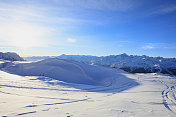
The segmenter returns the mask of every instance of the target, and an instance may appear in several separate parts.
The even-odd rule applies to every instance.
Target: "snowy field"
[[[0,71],[0,117],[13,117],[15,116],[30,117],[81,117],[133,117],[155,116],[156,117],[176,117],[176,78],[160,74],[130,74],[119,70],[118,72],[128,78],[133,79],[139,84],[137,85],[133,85],[129,82],[125,84],[121,84],[119,87],[109,86],[97,86],[81,84],[68,83],[41,76],[21,76],[7,73],[3,71]],[[133,80],[130,81],[133,82]]]

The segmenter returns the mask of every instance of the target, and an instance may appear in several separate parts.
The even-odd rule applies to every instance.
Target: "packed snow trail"
[[[41,76],[20,76],[0,71],[0,117],[12,117],[16,116],[23,117],[36,117],[40,116],[45,117],[54,116],[69,117],[89,117],[93,116],[100,117],[125,117],[129,116],[138,117],[146,117],[150,116],[155,117],[175,117],[175,113],[176,91],[175,87],[176,82],[176,78],[160,74],[131,74],[121,71],[116,71],[127,77],[135,80],[141,85],[136,85],[130,88],[128,87],[133,84],[132,80],[125,84],[118,88],[118,87],[113,88],[113,86],[107,87],[94,85],[90,85],[69,83],[64,82],[50,78]]]

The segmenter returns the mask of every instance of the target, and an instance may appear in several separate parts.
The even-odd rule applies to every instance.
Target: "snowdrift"
[[[76,61],[66,60],[55,58],[51,58],[40,61],[29,63],[20,63],[10,66],[3,68],[3,70],[8,72],[11,73],[26,76],[42,76],[49,77],[62,81],[72,83],[85,84],[90,85],[94,85],[107,86],[111,85],[115,83],[121,85],[119,84],[124,84],[128,82],[132,82],[132,80],[128,78],[127,78],[117,71],[117,69],[107,68],[106,67],[90,65],[77,62]]]

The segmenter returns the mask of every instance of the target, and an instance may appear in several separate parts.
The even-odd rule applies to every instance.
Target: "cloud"
[[[67,42],[71,43],[75,43],[77,40],[72,38],[68,38],[67,41]]]
[[[23,6],[25,5],[19,4],[17,4],[13,3],[15,4],[8,2],[10,3],[0,2],[0,15],[1,19],[7,20],[6,19],[10,20],[8,19],[19,21],[19,20],[22,21],[37,18],[42,18],[42,14],[43,15],[40,9],[36,7],[35,8],[33,4],[33,6],[27,5],[31,7],[30,8],[28,7]]]
[[[104,10],[102,11],[106,10],[107,12],[107,10],[116,11],[127,11],[132,9],[138,6],[139,1],[135,0],[109,0],[111,1],[107,0],[63,0],[65,1],[61,0],[52,0],[56,3],[60,5],[64,5],[70,7],[74,7],[87,9],[100,10]]]
[[[176,10],[176,5],[168,5],[170,6],[166,5],[168,6],[160,6],[152,10],[150,14],[153,15],[163,15],[169,13],[175,12]]]
[[[148,46],[143,46],[142,49],[151,49],[158,48],[150,45],[146,45]]]
[[[147,50],[148,49],[175,49],[175,46],[171,45],[172,44],[162,43],[146,43],[145,45],[140,48]]]
[[[0,1],[0,22],[3,21],[10,20],[26,22],[31,22],[47,24],[51,25],[52,24],[56,24],[61,26],[59,27],[63,27],[67,28],[73,26],[74,24],[89,23],[99,24],[101,23],[94,20],[82,17],[78,17],[80,16],[80,14],[86,15],[83,13],[77,14],[77,13],[74,7],[75,7],[74,5],[71,7],[65,7],[67,3],[66,3],[62,6],[55,6],[51,4],[46,4],[44,3],[39,6],[37,5],[37,1],[32,1],[35,3],[31,4],[32,3],[28,4],[28,7],[25,7],[23,3],[20,4],[4,3]],[[59,1],[59,3],[63,3],[65,2]],[[83,12],[85,11],[80,11]],[[71,2],[70,0],[69,2]],[[80,10],[79,8],[78,10]]]

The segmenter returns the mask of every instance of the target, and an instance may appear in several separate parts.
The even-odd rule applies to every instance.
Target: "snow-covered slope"
[[[128,83],[118,88],[113,88],[107,91],[108,87],[95,86],[91,85],[78,84],[64,83],[65,85],[57,80],[41,76],[25,76],[25,77],[7,73],[0,70],[0,117],[175,117],[176,113],[176,77],[172,77],[160,74],[151,73],[149,74],[131,74],[124,72],[123,75],[129,78],[133,79],[141,85],[132,88],[128,88],[130,83]]]
[[[11,52],[4,53],[0,52],[0,59],[8,60],[13,61],[23,61],[25,60],[18,55],[18,54]]]
[[[7,67],[7,66],[15,64],[11,61],[5,60],[0,59],[0,69]]]
[[[62,81],[72,83],[85,84],[92,85],[109,86],[115,83],[119,85],[129,82],[132,82],[132,80],[128,78],[126,78],[120,73],[115,69],[110,68],[106,67],[92,65],[84,64],[79,62],[67,60],[64,60],[56,58],[51,58],[40,61],[29,63],[20,63],[5,67],[3,70],[8,72],[20,75],[27,76],[44,76],[49,77]]]

